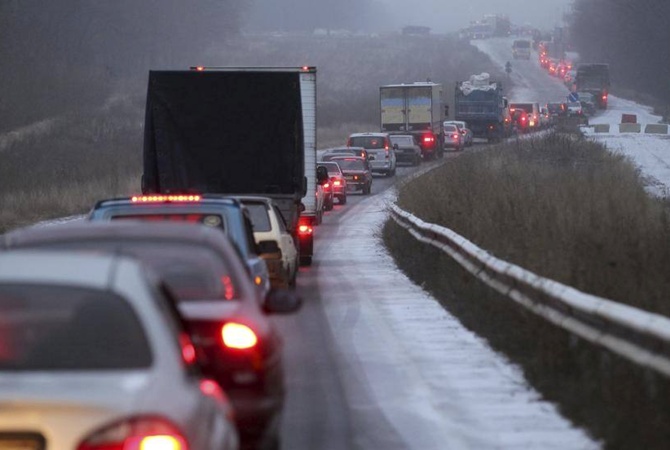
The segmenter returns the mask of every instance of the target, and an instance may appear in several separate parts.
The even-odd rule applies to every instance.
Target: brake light
[[[78,446],[76,450],[189,450],[185,438],[176,427],[166,420],[158,417],[137,417],[124,420],[102,429],[89,436]]]
[[[298,224],[298,234],[301,236],[307,236],[312,234],[313,232],[313,228],[309,222],[305,219],[300,219],[299,223]]]
[[[189,366],[196,363],[196,351],[194,346],[189,336],[185,333],[181,333],[178,338],[180,345],[182,353],[182,358],[185,364]]]
[[[145,196],[142,196],[135,196],[131,197],[131,202],[136,203],[150,203],[173,202],[199,202],[203,198],[199,195],[149,195]]]
[[[258,338],[251,328],[245,325],[232,322],[229,322],[224,325],[221,330],[222,341],[225,346],[229,348],[240,349],[248,349],[253,347],[258,343]]]
[[[234,286],[230,277],[228,276],[222,276],[221,278],[221,282],[223,286],[224,290],[224,297],[226,300],[230,300],[234,298],[235,294]]]
[[[329,188],[330,186],[330,184],[329,183],[325,183],[323,186],[323,188]]]
[[[334,180],[333,183],[334,186],[339,186],[341,185],[341,181],[339,180]]]
[[[605,101],[607,101],[607,96],[608,98],[607,94],[606,94],[602,96],[602,100]]]

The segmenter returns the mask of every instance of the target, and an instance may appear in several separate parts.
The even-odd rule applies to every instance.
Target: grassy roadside
[[[546,137],[503,144],[483,151],[467,153],[436,170],[407,184],[399,193],[398,205],[427,221],[445,225],[499,257],[582,290],[670,316],[670,307],[665,298],[670,286],[666,275],[670,254],[670,225],[667,204],[646,194],[634,165],[594,143],[571,136],[552,134]],[[670,437],[670,382],[557,329],[479,283],[446,256],[428,246],[407,239],[407,233],[390,221],[384,228],[384,239],[399,266],[416,282],[432,292],[452,314],[523,368],[529,382],[550,401],[556,402],[566,416],[604,442],[606,448],[665,448]]]

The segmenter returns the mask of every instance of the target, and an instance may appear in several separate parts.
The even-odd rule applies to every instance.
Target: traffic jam
[[[48,439],[49,448],[85,450],[138,449],[150,450],[279,449],[281,440],[280,423],[286,395],[282,340],[271,316],[298,313],[303,302],[296,290],[302,267],[311,266],[319,227],[326,215],[346,207],[351,195],[369,197],[378,177],[394,178],[399,165],[414,167],[443,157],[446,151],[461,152],[479,138],[492,140],[550,126],[552,117],[573,114],[566,103],[502,102],[502,92],[488,77],[475,78],[456,87],[455,120],[444,120],[448,113],[440,83],[424,82],[380,87],[381,131],[351,133],[342,146],[316,150],[316,67],[242,69],[197,67],[181,71],[152,71],[149,77],[142,192],[130,197],[103,199],[94,204],[85,220],[59,225],[15,229],[0,237],[0,370],[12,389],[3,391],[0,421],[14,431],[8,449],[44,449]],[[283,122],[264,133],[245,121],[245,97],[252,90],[263,105],[254,104],[255,123]],[[485,119],[468,115],[469,102],[475,97],[478,102],[490,100],[496,109]],[[217,141],[245,142],[245,153],[220,151]],[[226,135],[216,135],[221,120],[233,125]]]

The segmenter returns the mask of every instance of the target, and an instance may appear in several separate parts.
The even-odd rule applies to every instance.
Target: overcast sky
[[[506,14],[514,24],[522,25],[527,23],[541,29],[551,29],[555,26],[562,24],[562,17],[565,12],[569,12],[573,0],[376,0],[381,4],[387,6],[397,26],[412,25],[422,25],[431,27],[433,32],[438,33],[455,31],[468,25],[470,21],[479,19],[485,14]]]

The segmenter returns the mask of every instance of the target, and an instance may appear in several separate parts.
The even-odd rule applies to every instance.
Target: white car
[[[270,273],[270,280],[273,288],[282,287],[294,287],[299,267],[299,256],[294,239],[287,229],[284,217],[278,207],[270,198],[259,196],[235,196],[249,211],[254,231],[254,238],[258,246],[261,257],[265,259]]]
[[[464,121],[445,121],[443,125],[451,124],[456,125],[459,129],[464,138],[464,146],[468,147],[473,145],[473,137],[474,139],[473,133],[468,127],[467,123]]]
[[[24,251],[0,253],[0,418],[0,448],[78,450],[147,448],[181,450],[238,449],[238,437],[233,422],[232,407],[219,385],[201,376],[198,363],[199,353],[184,330],[162,282],[134,260],[116,255],[103,255]]]

